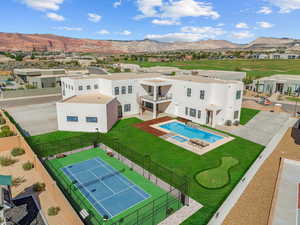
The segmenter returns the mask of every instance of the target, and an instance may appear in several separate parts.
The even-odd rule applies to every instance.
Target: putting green
[[[196,181],[202,186],[209,189],[216,189],[221,188],[227,185],[230,181],[230,176],[229,171],[232,167],[236,166],[239,162],[238,160],[232,157],[222,157],[221,162],[221,163],[218,167],[205,170],[198,173],[195,177]]]

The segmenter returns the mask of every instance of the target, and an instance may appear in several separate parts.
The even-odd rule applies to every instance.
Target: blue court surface
[[[139,187],[127,179],[122,173],[124,171],[119,171],[112,167],[101,159],[97,157],[92,159],[73,164],[62,168],[63,171],[73,183],[89,201],[93,206],[102,216],[107,215],[110,219],[128,209],[143,201],[151,196]]]

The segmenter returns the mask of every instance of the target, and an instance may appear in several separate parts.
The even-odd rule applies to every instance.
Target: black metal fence
[[[89,216],[84,220],[85,224],[92,225],[98,224],[117,225],[153,225],[157,224],[162,220],[178,210],[183,205],[188,204],[189,184],[189,179],[185,176],[178,174],[171,170],[153,161],[150,155],[144,155],[124,145],[114,138],[109,136],[95,133],[96,134],[85,134],[65,139],[47,142],[39,142],[31,143],[32,148],[39,153],[49,159],[53,157],[53,155],[62,153],[71,154],[74,150],[89,146],[92,148],[99,145],[101,143],[117,152],[119,155],[142,168],[142,169],[147,172],[146,178],[149,174],[149,180],[154,177],[168,184],[168,188],[167,193],[149,203],[117,221],[103,221],[103,219],[98,213],[96,214],[90,210],[91,206],[87,200],[79,193],[73,190],[74,185],[69,182],[64,176],[59,168],[55,168],[51,163],[44,163],[50,174],[58,181],[58,185],[65,194],[69,201],[77,212],[78,213],[83,209],[88,210]]]

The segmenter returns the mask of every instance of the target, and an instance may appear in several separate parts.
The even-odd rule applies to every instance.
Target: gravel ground
[[[267,225],[273,197],[277,176],[278,171],[281,157],[300,161],[300,145],[296,145],[294,140],[291,136],[292,127],[287,132],[283,138],[280,143],[271,155],[265,162],[251,182],[239,200],[236,204],[232,209],[224,221],[222,225]]]

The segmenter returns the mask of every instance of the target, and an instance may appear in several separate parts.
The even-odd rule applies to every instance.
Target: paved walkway
[[[270,141],[272,138],[278,131],[288,120],[290,115],[286,113],[274,113],[265,111],[261,111],[251,120],[244,126],[241,126],[234,130],[230,131],[229,132],[233,134],[244,138],[259,144],[263,145],[267,145]]]

